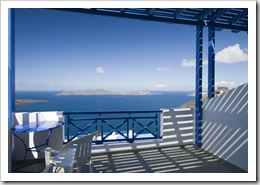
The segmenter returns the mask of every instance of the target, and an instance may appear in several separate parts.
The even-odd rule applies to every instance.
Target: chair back
[[[76,168],[83,165],[91,160],[91,151],[93,138],[96,136],[97,139],[97,137],[99,132],[94,132],[90,134],[89,134],[75,140],[73,140],[67,143],[59,153],[59,155],[64,153],[73,148],[75,149],[73,153],[74,153],[74,162],[73,167]]]

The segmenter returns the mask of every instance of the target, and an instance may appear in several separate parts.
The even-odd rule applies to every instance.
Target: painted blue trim
[[[8,48],[8,121],[10,126],[12,126],[12,113],[15,112],[15,9],[12,8],[8,10],[9,15],[8,24]]]
[[[91,8],[87,9],[83,8],[51,8],[51,10],[65,11],[77,13],[90,14],[97,15],[101,15],[126,18],[142,20],[151,21],[170,23],[182,24],[189,25],[200,25],[205,19],[207,23],[207,26],[211,26],[213,23],[218,30],[224,29],[229,29],[235,31],[248,31],[248,9],[246,8],[199,8],[201,9],[195,8],[166,8],[168,9],[160,8],[99,8]]]
[[[161,138],[159,131],[160,123],[160,116],[158,115],[162,113],[161,109],[156,111],[117,111],[95,112],[64,112],[63,114],[65,118],[66,133],[67,141],[70,141],[79,136],[90,133],[96,131],[100,132],[101,139],[96,141],[96,144],[101,144],[105,142],[118,141],[126,141],[130,143],[134,142],[134,140],[147,139],[154,139]],[[113,139],[109,139],[107,138],[113,134],[113,131],[119,135],[123,138]],[[150,128],[151,124],[155,126],[154,129]],[[132,135],[130,138],[129,132],[132,131]],[[142,135],[146,133],[151,135]]]
[[[8,9],[8,126],[11,131],[11,129],[13,120],[13,112],[15,112],[15,9],[11,8],[13,9]],[[9,138],[8,136],[9,142],[8,146],[9,148],[9,163],[8,172],[12,172],[14,165],[13,145],[13,139],[10,132],[9,134]]]
[[[203,43],[203,27],[204,26],[200,25],[196,27],[196,89],[195,108],[196,108],[195,113],[196,111],[195,118],[195,144],[197,147],[201,147],[202,145],[202,71]]]
[[[214,97],[215,87],[215,27],[211,26],[209,26],[208,29],[208,99],[212,98]]]

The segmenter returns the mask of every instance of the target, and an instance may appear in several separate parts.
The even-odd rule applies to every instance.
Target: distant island
[[[37,103],[41,103],[48,102],[48,100],[37,100],[23,99],[17,99],[15,102],[15,106],[23,106],[28,104]]]
[[[150,92],[140,91],[132,90],[134,91],[129,90],[123,91],[112,91],[101,89],[90,89],[86,90],[70,91],[63,91],[63,92],[56,94],[59,96],[63,96],[86,95],[149,95],[153,94]]]

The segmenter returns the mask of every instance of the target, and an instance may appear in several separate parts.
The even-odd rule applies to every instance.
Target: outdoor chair
[[[58,151],[49,147],[45,149],[45,161],[46,167],[50,164],[56,165],[56,164],[63,168],[65,173],[75,173],[73,172],[80,173],[82,168],[86,166],[84,165],[89,165],[89,170],[91,173],[93,172],[91,158],[91,154],[92,142],[94,137],[97,138],[99,132],[96,132],[89,134],[71,141],[64,145],[62,149]]]
[[[46,166],[42,173],[64,173],[64,168],[58,165],[59,164],[53,164],[51,163],[47,166]]]

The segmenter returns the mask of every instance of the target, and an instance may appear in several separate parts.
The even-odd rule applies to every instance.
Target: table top
[[[43,131],[59,127],[65,124],[61,121],[37,121],[39,122],[34,122],[26,123],[21,125],[17,125],[11,129],[15,132],[23,133],[32,132],[36,132]]]

